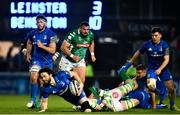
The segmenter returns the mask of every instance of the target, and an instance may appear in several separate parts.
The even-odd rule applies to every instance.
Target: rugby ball
[[[76,80],[72,80],[70,83],[69,87],[72,94],[76,96],[78,95],[78,82]]]

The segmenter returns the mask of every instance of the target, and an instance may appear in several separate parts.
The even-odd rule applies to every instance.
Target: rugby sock
[[[33,102],[36,102],[36,97],[38,90],[38,84],[36,82],[35,84],[31,84],[31,98]]]
[[[129,100],[125,100],[125,104],[127,105],[125,105],[127,109],[129,109],[135,107],[136,105],[132,99],[127,99]]]
[[[174,105],[174,100],[170,100],[170,107],[172,108]]]
[[[131,81],[125,85],[121,86],[117,88],[117,92],[119,92],[119,94],[123,94],[123,95],[126,94],[133,90],[133,87],[134,87],[133,81]],[[122,92],[124,92],[122,93]],[[123,93],[125,93],[123,94]]]

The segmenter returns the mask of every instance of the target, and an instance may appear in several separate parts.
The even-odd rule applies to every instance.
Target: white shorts
[[[40,72],[38,71],[42,68],[38,65],[32,65],[29,71],[30,72]]]
[[[84,59],[83,59],[76,63],[74,63],[70,61],[63,55],[61,58],[59,65],[59,70],[68,71],[72,70],[74,67],[85,67],[86,66],[85,61]]]

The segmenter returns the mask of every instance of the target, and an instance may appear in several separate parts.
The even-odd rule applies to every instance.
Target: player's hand
[[[31,56],[28,52],[26,55],[26,60],[29,64],[31,60]]]
[[[155,72],[157,76],[158,75],[161,73],[161,69],[157,69]]]
[[[91,55],[91,59],[93,63],[94,62],[96,61],[96,57],[93,55]]]
[[[82,82],[81,82],[78,87],[78,95],[79,97],[83,89],[83,85],[84,86]]]
[[[75,55],[71,58],[76,62],[78,62],[80,59],[80,57]]]
[[[40,48],[44,47],[43,46],[42,42],[39,40],[38,39],[37,46]]]

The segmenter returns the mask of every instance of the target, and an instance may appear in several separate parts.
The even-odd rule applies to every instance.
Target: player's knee
[[[175,92],[174,87],[169,87],[168,90],[168,92],[172,94],[173,93]]]
[[[37,83],[37,76],[33,75],[32,77],[31,75],[31,83]]]
[[[156,79],[154,78],[151,78],[147,79],[147,85],[150,90],[155,90],[156,88]]]
[[[81,106],[82,111],[87,112],[91,112],[91,108],[88,101],[86,101],[82,103]]]

